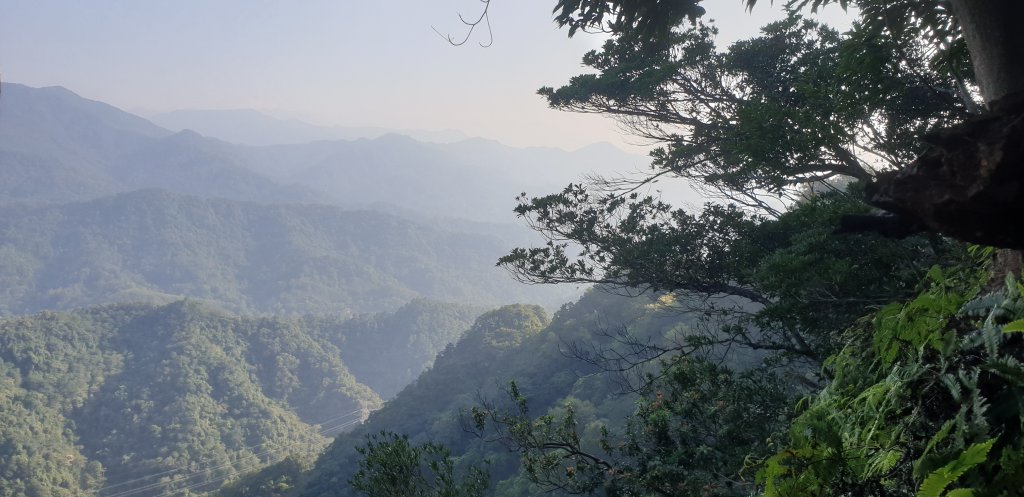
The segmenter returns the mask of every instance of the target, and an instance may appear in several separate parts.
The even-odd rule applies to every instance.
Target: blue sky
[[[601,43],[597,36],[578,36],[570,40],[550,22],[554,0],[494,0],[491,9],[494,44],[485,49],[473,44],[488,39],[482,31],[466,46],[451,47],[432,30],[461,35],[457,12],[470,16],[479,10],[478,0],[399,0],[383,2],[344,0],[176,0],[172,2],[143,0],[4,0],[0,22],[0,72],[5,80],[37,86],[61,85],[87,97],[140,113],[202,108],[251,108],[322,124],[417,129],[454,129],[516,145],[542,145],[574,148],[597,141],[609,141],[625,147],[630,140],[619,135],[612,121],[600,117],[571,115],[548,110],[535,91],[541,86],[558,84],[581,71],[580,56]],[[748,15],[738,0],[711,0],[705,3],[721,26],[723,41],[752,36],[758,27],[781,13],[767,2]]]

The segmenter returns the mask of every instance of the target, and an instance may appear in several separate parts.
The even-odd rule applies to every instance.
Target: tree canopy
[[[952,224],[935,221],[936,205],[921,201],[915,211],[884,195],[893,184],[913,184],[914,170],[963,152],[964,137],[979,136],[1006,123],[1014,114],[996,104],[979,55],[977,11],[1014,12],[1010,2],[856,0],[861,17],[846,34],[805,19],[798,10],[846,1],[794,0],[788,18],[764,27],[760,35],[720,50],[698,0],[562,1],[555,5],[555,20],[571,34],[599,30],[611,36],[602,48],[584,56],[590,72],[540,92],[555,109],[608,115],[657,146],[649,174],[638,179],[600,179],[534,198],[523,194],[516,212],[548,240],[543,246],[516,249],[499,262],[528,283],[596,283],[609,293],[648,294],[651,300],[633,300],[633,315],[595,291],[559,312],[547,327],[527,307],[509,308],[484,317],[423,376],[369,420],[369,425],[407,428],[410,438],[382,433],[354,456],[340,439],[321,460],[305,495],[346,495],[336,484],[345,472],[388,475],[397,468],[417,472],[414,440],[445,438],[464,463],[494,452],[487,442],[499,442],[520,456],[519,464],[497,457],[495,495],[577,494],[741,496],[1014,496],[1024,484],[1022,293],[1019,267],[992,265],[993,249],[962,244],[959,240],[1019,240],[1010,228],[1001,239],[972,212],[964,218],[980,227],[967,237]],[[699,209],[685,208],[644,188],[675,176],[698,184],[716,197]],[[631,410],[593,380],[601,372],[640,381],[625,384],[636,403]],[[991,150],[963,155],[960,166],[979,168],[978,158],[1007,151],[1008,131]],[[385,492],[394,485],[360,477],[356,490]],[[481,397],[498,389],[482,382],[508,378],[503,402]],[[982,171],[946,189],[1005,178]],[[474,443],[452,428],[456,408],[462,407],[461,427],[482,437]],[[461,376],[468,385],[462,393],[443,387]],[[562,354],[584,361],[569,375]],[[614,317],[624,324],[616,333],[602,326]],[[989,206],[1014,205],[1012,191]],[[753,352],[742,361],[728,360],[738,350]],[[879,205],[891,211],[879,219]]]
[[[877,305],[905,296],[930,267],[957,249],[937,236],[917,236],[896,240],[874,234],[838,237],[832,233],[844,218],[871,214],[860,192],[880,172],[894,170],[914,157],[919,134],[966,119],[969,112],[955,77],[928,66],[923,43],[904,45],[861,26],[845,36],[793,13],[788,19],[766,26],[759,37],[738,42],[722,52],[714,46],[715,30],[698,20],[678,26],[669,36],[671,50],[643,51],[629,37],[612,37],[601,51],[588,52],[583,61],[598,72],[575,77],[565,87],[540,89],[554,109],[608,114],[636,133],[660,145],[652,154],[651,173],[635,182],[611,180],[571,185],[558,194],[521,198],[516,212],[549,240],[545,246],[515,249],[500,262],[521,280],[532,282],[595,282],[624,289],[679,292],[715,307],[713,311],[733,317],[730,326],[740,343],[821,360],[834,351],[834,334]],[[641,187],[670,177],[688,180],[715,194],[719,200],[696,211],[674,205]],[[897,224],[892,230],[904,236],[920,230]]]
[[[698,301],[685,310],[732,317],[721,322],[730,343],[809,358],[823,366],[818,386],[807,389],[808,401],[777,440],[785,450],[764,459],[756,443],[740,442],[759,469],[754,491],[766,495],[942,495],[958,481],[964,485],[948,495],[1010,495],[1019,473],[1021,409],[1002,404],[1019,396],[1021,386],[1005,379],[1021,371],[1016,337],[1020,266],[1011,266],[1007,287],[979,300],[989,251],[975,249],[971,257],[958,242],[921,232],[940,232],[964,240],[1016,247],[1020,239],[997,215],[1020,212],[1019,155],[1011,140],[1019,114],[994,99],[1000,75],[983,74],[989,55],[975,39],[980,26],[990,26],[1006,46],[1022,47],[991,18],[994,13],[1011,14],[1019,7],[1000,2],[984,6],[962,2],[855,2],[862,16],[844,35],[801,18],[798,8],[818,8],[833,1],[789,1],[789,18],[764,27],[761,36],[716,50],[713,27],[702,22],[699,2],[558,2],[555,21],[570,30],[601,30],[612,35],[602,48],[583,57],[592,72],[540,92],[554,109],[610,115],[631,132],[656,144],[650,173],[636,180],[599,180],[540,197],[522,196],[517,212],[548,239],[546,246],[517,249],[500,261],[520,279],[531,282],[597,282],[625,290],[667,292]],[[625,445],[639,452],[615,454],[614,445],[606,445],[601,459],[583,450],[569,430],[519,431],[528,413],[508,415],[487,408],[481,418],[518,445],[527,464],[573,463],[571,474],[535,477],[556,487],[621,495],[680,492],[704,466],[693,457],[667,458],[657,445],[640,442],[675,421],[692,429],[701,414],[683,410],[714,380],[691,377],[677,386],[687,395],[671,404],[681,410],[652,419],[644,406],[632,418],[645,429],[625,434]],[[641,186],[679,176],[718,196],[697,212],[645,193]],[[682,357],[693,358],[692,349],[674,346],[650,384],[670,389]],[[703,493],[731,495],[741,464],[734,461],[732,475],[704,481]],[[571,411],[560,418],[537,418],[534,428],[573,426]],[[874,234],[840,235],[838,231],[861,231],[867,219]],[[637,456],[658,468],[629,466]],[[892,213],[880,218],[869,211],[878,206]],[[652,406],[670,405],[659,392]],[[990,106],[984,110],[974,100],[980,95]],[[579,468],[597,471],[584,478]]]

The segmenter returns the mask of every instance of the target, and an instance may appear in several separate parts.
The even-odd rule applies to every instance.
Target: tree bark
[[[900,172],[882,174],[867,189],[869,203],[906,219],[908,224],[920,225],[960,240],[1003,248],[1024,249],[1024,232],[1017,227],[1024,216],[1024,29],[1020,25],[1024,18],[1024,0],[949,0],[967,45],[982,96],[988,106],[987,112],[958,126],[936,132],[924,138],[930,148]]]
[[[988,276],[988,280],[983,289],[986,293],[997,292],[1006,290],[1006,275],[1011,274],[1018,279],[1024,269],[1024,258],[1020,251],[1006,249],[996,250],[993,256],[991,269]]]
[[[990,109],[999,110],[1015,106],[1024,100],[1024,30],[1020,25],[1024,18],[1024,0],[951,0],[953,11],[959,22],[971,56],[977,82],[983,98]],[[996,252],[988,286],[990,290],[997,290],[996,286],[1002,286],[1001,277],[1008,273],[1020,276],[1024,259],[1020,251],[1003,249]],[[1016,164],[1018,171],[1024,164]]]
[[[1008,98],[1018,98],[1024,94],[1024,32],[1021,25],[1024,20],[1024,0],[951,0],[953,11],[959,23],[969,51],[977,80],[983,99],[991,106]]]

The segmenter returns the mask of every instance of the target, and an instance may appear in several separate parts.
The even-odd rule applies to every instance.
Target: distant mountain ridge
[[[56,87],[38,89],[11,83],[4,83],[0,100],[0,201],[36,201],[63,202],[87,199],[142,188],[162,188],[180,193],[245,200],[292,202],[320,200],[313,192],[277,184],[241,165],[230,150],[234,146],[201,137],[194,133],[173,133],[146,120],[103,103],[85,99],[64,88]]]
[[[264,202],[328,203],[357,208],[390,204],[431,217],[464,218],[476,221],[514,223],[515,196],[523,192],[539,195],[557,191],[586,173],[604,174],[643,167],[646,160],[604,144],[569,152],[552,148],[513,148],[485,139],[467,139],[451,143],[428,143],[392,133],[378,134],[373,139],[325,140],[287,145],[252,146],[229,143],[232,129],[253,128],[270,137],[279,132],[281,122],[302,125],[240,110],[229,125],[224,125],[215,139],[190,131],[174,132],[106,104],[85,99],[64,88],[35,88],[4,82],[0,106],[0,201],[64,202],[82,200],[144,188],[158,188],[182,194]]]
[[[63,88],[33,88],[4,82],[0,108],[0,315],[127,301],[167,302],[184,296],[204,300],[234,312],[281,313],[333,312],[352,313],[388,310],[420,297],[488,305],[525,301],[557,306],[575,292],[570,289],[527,287],[514,282],[493,263],[513,246],[531,242],[524,228],[497,220],[512,207],[503,180],[405,136],[390,135],[373,140],[318,142],[296,146],[247,147],[205,137],[191,131],[172,132],[106,104],[85,99]],[[445,221],[443,217],[474,219],[478,221]]]
[[[0,495],[83,495],[147,497],[203,493],[246,472],[277,461],[288,452],[310,455],[385,399],[395,398],[441,354],[441,373],[476,374],[454,363],[451,345],[487,307],[523,301],[554,308],[577,292],[572,288],[527,286],[515,282],[494,262],[512,246],[524,243],[523,228],[510,226],[512,198],[523,189],[543,194],[566,178],[556,169],[565,161],[602,167],[616,162],[616,151],[598,146],[570,153],[553,149],[516,149],[479,138],[438,145],[391,134],[369,139],[255,147],[235,144],[187,131],[173,132],[134,115],[59,88],[39,89],[5,83],[0,98],[0,401]],[[515,305],[477,321],[460,353],[482,352],[471,361],[474,369],[509,352],[540,330],[547,317],[539,305]],[[451,391],[431,412],[446,415]],[[437,427],[451,431],[453,425],[439,418]]]
[[[393,309],[416,297],[484,305],[530,300],[555,306],[567,297],[566,289],[532,287],[515,282],[493,263],[506,249],[506,243],[495,237],[426,226],[381,212],[345,210],[334,206],[289,204],[274,205],[185,196],[157,190],[144,190],[78,203],[42,206],[0,205],[0,314],[24,314],[46,309],[67,309],[109,302],[139,301],[164,302],[185,296],[205,300],[234,312],[299,314],[373,312]]]
[[[186,109],[147,115],[153,123],[173,131],[192,130],[211,137],[237,144],[259,146],[309,143],[314,141],[371,139],[390,134],[401,134],[423,142],[448,143],[468,139],[465,134],[456,130],[431,131],[425,130],[397,130],[375,127],[351,127],[314,125],[297,119],[282,119],[251,109],[214,110],[210,109]]]

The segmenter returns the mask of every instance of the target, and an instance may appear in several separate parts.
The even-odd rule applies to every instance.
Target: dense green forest
[[[4,376],[0,495],[40,497],[54,495],[167,495],[187,489],[196,494],[212,490],[228,479],[291,455],[309,458],[334,434],[349,428],[381,404],[381,396],[367,384],[381,385],[386,396],[431,365],[434,355],[464,331],[480,311],[468,306],[415,301],[393,312],[350,318],[242,318],[209,308],[192,300],[158,306],[146,304],[105,305],[72,312],[52,312],[0,320],[0,363]]]
[[[492,266],[507,245],[497,237],[419,224],[388,214],[315,205],[271,205],[182,196],[156,190],[144,190],[84,202],[50,206],[0,205],[0,314],[15,314],[124,301],[168,302],[184,296],[209,302],[234,312],[291,314],[330,313],[343,315],[392,310],[415,297],[489,305],[545,296],[554,305],[560,292],[537,292],[509,280],[503,271]]]
[[[483,314],[461,339],[441,352],[432,366],[355,430],[339,436],[312,468],[290,460],[228,486],[221,495],[356,495],[347,483],[358,469],[359,454],[355,450],[367,436],[383,431],[408,434],[410,445],[442,444],[456,455],[454,467],[459,473],[488,459],[494,495],[523,496],[542,491],[518,465],[518,456],[509,451],[510,445],[485,441],[491,434],[479,438],[473,433],[471,408],[486,404],[513,407],[509,397],[510,379],[528,399],[530,412],[559,414],[569,405],[577,415],[585,445],[597,447],[601,434],[600,426],[622,429],[640,396],[633,387],[643,377],[630,374],[607,376],[600,365],[582,360],[589,351],[610,350],[636,341],[681,339],[706,329],[698,319],[678,313],[665,301],[629,298],[593,290],[577,303],[566,305],[551,318],[539,306],[508,306]],[[765,354],[714,347],[707,352],[722,364],[742,370],[756,368]],[[801,375],[806,371],[791,367],[788,374]],[[275,493],[271,482],[286,483]],[[760,394],[781,389],[773,384]],[[776,403],[787,394],[779,390]]]
[[[148,190],[68,204],[17,203],[0,206],[0,304],[5,315],[106,303],[82,309],[0,320],[0,496],[217,494],[223,497],[522,497],[540,495],[763,497],[1015,497],[1024,494],[1024,238],[1013,223],[1023,215],[1024,34],[1013,23],[1024,15],[1020,1],[795,0],[756,36],[723,47],[701,1],[559,0],[554,21],[571,35],[601,31],[604,44],[583,56],[585,73],[538,92],[554,110],[606,115],[652,146],[651,169],[640,177],[591,177],[552,193],[522,193],[514,210],[544,241],[496,255],[486,237],[424,226],[390,215],[300,203],[266,204],[238,200],[323,201],[308,187],[346,181],[332,162],[345,143],[240,150],[187,132],[171,134],[118,112],[60,94],[61,104],[31,121],[42,127],[51,116],[102,116],[91,140],[35,139],[12,127],[0,128],[0,154],[15,165],[3,199],[61,201],[142,186],[153,178],[176,193]],[[484,276],[495,261],[522,283],[596,286],[552,315],[533,303],[482,308],[530,294]],[[683,207],[653,187],[668,178],[683,179],[706,194],[705,205]],[[387,153],[360,142],[361,166],[400,163],[389,156],[417,146],[391,136]],[[845,33],[816,21],[807,12],[838,4],[856,19]],[[424,161],[447,174],[462,170],[435,153]],[[487,0],[467,36],[490,20]],[[465,302],[458,305],[411,299],[425,296]],[[290,156],[311,167],[282,170]],[[36,178],[63,177],[47,190]],[[267,178],[303,183],[282,189]],[[781,8],[746,0],[749,9]],[[186,197],[181,191],[233,199]]]
[[[605,291],[651,296],[633,302],[634,309],[649,305],[686,323],[679,334],[658,334],[635,315],[614,323],[623,333],[607,333],[609,321],[582,320],[593,294],[562,310],[539,332],[521,308],[506,308],[484,316],[434,367],[350,435],[340,437],[310,471],[292,473],[293,495],[535,495],[539,494],[775,496],[1017,496],[1024,490],[1023,286],[1019,231],[993,220],[1020,214],[1020,102],[1024,87],[1015,74],[1024,40],[1007,18],[1024,13],[1018,2],[788,2],[788,18],[763,27],[761,36],[720,49],[700,1],[652,2],[558,1],[554,19],[570,33],[604,31],[608,41],[583,59],[590,72],[540,92],[554,109],[610,115],[636,135],[656,143],[650,175],[635,181],[597,178],[539,198],[523,194],[517,213],[549,240],[546,245],[516,249],[500,262],[529,283],[601,283]],[[687,178],[721,201],[686,210],[645,192],[644,185],[671,176]],[[802,17],[800,8],[855,4],[859,20],[846,34]],[[477,344],[518,316],[521,339],[517,348],[472,349]],[[463,374],[460,364],[477,373],[459,393],[433,393]],[[616,396],[594,382],[609,376],[625,383],[628,395]],[[760,351],[744,361],[722,360],[722,350]],[[488,22],[486,1],[479,22]]]

